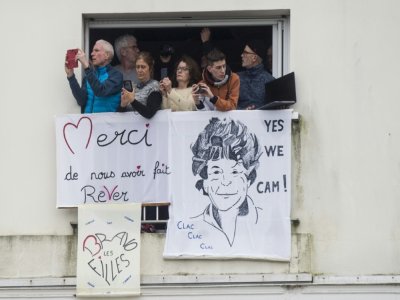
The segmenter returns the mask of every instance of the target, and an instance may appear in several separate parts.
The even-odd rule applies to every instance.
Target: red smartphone
[[[78,49],[71,49],[67,50],[66,58],[67,64],[67,68],[71,69],[76,68],[78,67],[78,63],[76,59],[75,61],[75,58],[78,52]]]

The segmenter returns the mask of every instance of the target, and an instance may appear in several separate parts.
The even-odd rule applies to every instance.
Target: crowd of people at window
[[[265,84],[275,78],[265,69],[262,57],[266,56],[267,50],[262,40],[253,40],[247,41],[241,55],[243,71],[236,73],[231,70],[227,64],[225,54],[213,46],[210,40],[210,31],[207,27],[199,33],[203,44],[203,55],[200,65],[190,56],[185,55],[174,61],[172,57],[174,53],[174,46],[166,44],[162,46],[159,57],[155,60],[150,52],[139,50],[136,38],[131,35],[124,35],[116,38],[114,46],[105,40],[98,40],[94,45],[89,61],[84,51],[78,49],[75,60],[79,61],[84,71],[83,82],[79,84],[72,69],[65,63],[65,71],[74,97],[81,108],[82,113],[115,112],[135,111],[146,118],[152,118],[159,109],[170,109],[174,111],[185,111],[208,110],[228,111],[238,109],[256,109],[264,104],[265,98]],[[115,53],[120,63],[116,66],[110,66]],[[131,81],[133,89],[129,90],[124,87],[124,81]]]
[[[81,107],[81,113],[118,112],[135,111],[146,118],[151,118],[161,109],[170,109],[174,111],[188,111],[209,110],[228,111],[237,109],[246,110],[256,109],[265,103],[265,84],[275,78],[265,69],[262,57],[267,56],[267,49],[262,41],[258,40],[247,41],[241,55],[243,71],[236,73],[231,70],[227,64],[225,54],[213,46],[210,40],[210,30],[206,27],[200,32],[204,54],[199,65],[192,57],[185,55],[176,60],[171,59],[175,52],[173,46],[168,44],[163,45],[156,60],[149,52],[139,50],[136,37],[129,35],[119,36],[115,41],[114,46],[105,40],[99,40],[95,43],[89,59],[82,50],[78,49],[75,60],[79,62],[84,72],[83,80],[81,86],[77,81],[73,68],[69,68],[69,64],[65,62],[65,70],[73,96]],[[156,231],[154,225],[144,224],[141,231],[152,232]],[[114,66],[110,66],[115,54],[121,64]],[[125,81],[130,81],[131,89],[125,88]]]

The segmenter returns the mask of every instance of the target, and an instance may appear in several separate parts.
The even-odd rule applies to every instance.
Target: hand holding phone
[[[197,95],[201,94],[199,92],[200,86],[197,84],[193,84],[192,87],[192,94]]]
[[[197,91],[198,94],[203,94],[207,91],[206,90],[204,87],[200,86],[199,87]]]
[[[131,92],[133,91],[133,87],[132,82],[131,80],[124,80],[123,83],[123,88],[128,91]]]
[[[78,63],[76,59],[76,56],[78,52],[78,49],[69,49],[68,51],[67,49],[66,60],[66,65],[68,69],[78,68]]]

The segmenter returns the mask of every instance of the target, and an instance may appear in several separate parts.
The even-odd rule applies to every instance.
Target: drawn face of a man
[[[248,181],[246,176],[247,170],[240,161],[222,158],[222,159],[214,161],[210,160],[207,165],[208,178],[204,180],[203,185],[205,192],[209,195],[210,199],[216,208],[223,211],[238,207],[242,204],[246,197],[248,188],[250,185],[250,181]]]

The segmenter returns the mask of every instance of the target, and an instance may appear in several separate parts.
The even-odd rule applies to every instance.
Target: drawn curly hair
[[[262,153],[257,138],[253,133],[249,133],[247,126],[239,121],[223,119],[223,120],[214,117],[199,135],[195,143],[191,147],[193,155],[192,162],[192,171],[194,175],[199,175],[202,179],[196,182],[196,188],[200,190],[203,188],[203,180],[207,178],[207,163],[211,160],[218,160],[224,158],[242,162],[244,167],[248,170],[252,167],[252,171],[247,175],[247,179],[250,180],[250,185],[254,182],[257,176],[256,171],[259,165],[259,158]]]

